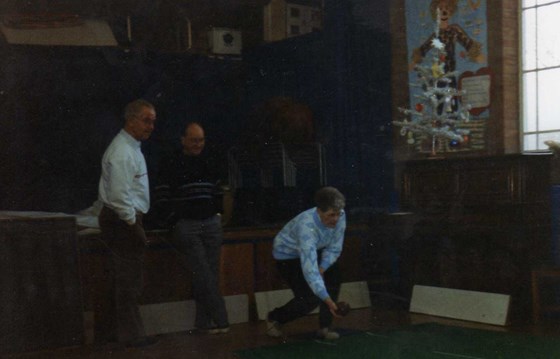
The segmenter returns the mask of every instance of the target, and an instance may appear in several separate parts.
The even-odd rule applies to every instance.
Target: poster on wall
[[[469,134],[464,136],[464,141],[453,141],[439,140],[437,152],[453,152],[483,150],[486,148],[485,139],[485,129],[489,116],[491,75],[488,68],[487,29],[487,0],[406,0],[406,21],[409,81],[410,97],[410,108],[418,107],[416,99],[421,96],[423,86],[414,86],[418,81],[417,65],[429,67],[431,59],[434,55],[434,39],[446,50],[442,63],[444,73],[453,73],[451,85],[465,92],[460,100],[463,106],[468,105],[471,118],[460,126]],[[417,134],[417,138],[409,140],[408,144],[414,144],[419,152],[432,151],[433,141],[427,136]]]

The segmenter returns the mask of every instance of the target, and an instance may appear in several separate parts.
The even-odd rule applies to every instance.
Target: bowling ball
[[[341,301],[342,302],[338,302],[337,305],[338,308],[336,312],[338,315],[345,316],[349,313],[350,309],[351,309],[349,304],[345,302]]]

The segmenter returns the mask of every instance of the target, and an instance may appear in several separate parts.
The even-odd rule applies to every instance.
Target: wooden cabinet
[[[531,268],[549,260],[551,235],[550,222],[550,155],[508,155],[498,157],[435,159],[407,162],[403,163],[401,201],[403,210],[414,212],[418,218],[412,235],[401,249],[404,279],[410,285],[421,284],[508,294],[512,294],[512,310],[521,320],[530,307],[530,276]]]
[[[14,218],[0,214],[0,280],[2,290],[0,290],[0,356],[5,353],[29,351],[66,346],[78,345],[82,343],[84,334],[82,301],[76,237],[76,225],[74,217]]]
[[[243,294],[248,294],[250,306],[254,308],[255,304],[254,296],[255,292],[287,288],[277,271],[272,254],[272,240],[281,228],[276,225],[265,227],[225,228],[219,272],[221,293],[225,296]],[[146,232],[148,241],[144,266],[144,287],[140,301],[141,305],[182,301],[192,299],[192,275],[185,256],[179,253],[170,242],[170,233],[164,230]],[[108,249],[101,240],[99,230],[87,230],[80,233],[79,238],[82,292],[84,297],[84,311],[94,312],[97,322],[95,326],[95,334],[96,341],[110,340],[111,326],[112,319],[107,310],[110,304],[109,289],[109,256]],[[349,226],[346,236],[344,250],[340,259],[344,282],[363,280],[363,275],[361,257],[362,239],[367,230],[365,226]],[[251,311],[250,318],[256,318],[256,311]]]

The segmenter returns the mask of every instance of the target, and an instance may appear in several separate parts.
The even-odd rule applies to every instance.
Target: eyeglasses
[[[205,138],[204,137],[198,138],[190,138],[186,137],[188,138],[186,139],[188,143],[196,144],[200,144],[205,142]]]

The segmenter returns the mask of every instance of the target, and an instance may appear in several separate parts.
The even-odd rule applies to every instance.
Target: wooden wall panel
[[[220,268],[220,287],[223,295],[250,294],[254,293],[254,248],[252,243],[239,243],[237,244],[226,244],[222,246],[222,258]]]
[[[394,121],[399,119],[397,107],[403,107],[407,108],[409,105],[409,96],[408,85],[408,60],[406,34],[405,9],[405,0],[395,0],[391,2],[390,14],[391,22],[390,26],[391,30],[391,80],[392,84],[391,91],[392,120]],[[414,154],[409,146],[405,145],[406,142],[400,134],[398,129],[393,129],[393,151],[395,160],[400,160],[409,158],[413,158]]]
[[[255,291],[263,291],[287,288],[276,269],[272,253],[272,241],[280,227],[263,228],[225,229],[220,268],[220,288],[223,295],[248,294],[251,298]],[[186,259],[170,245],[166,231],[148,232],[148,248],[146,252],[144,275],[144,289],[141,304],[151,304],[192,299],[191,274]],[[96,234],[80,237],[82,282],[86,311],[102,310],[109,299],[106,295],[108,288],[107,274],[108,268],[106,249]],[[364,275],[362,259],[363,238],[368,229],[364,227],[353,228],[348,229],[343,254],[340,259],[344,274],[344,281],[355,281],[363,279]]]
[[[415,213],[419,219],[414,228],[413,234],[402,251],[401,256],[403,265],[404,281],[408,281],[408,285],[419,284],[507,294],[512,294],[512,309],[516,320],[527,319],[530,307],[529,281],[531,269],[551,260],[550,237],[551,230],[549,189],[550,155],[507,155],[490,157],[445,159],[426,161],[420,160],[407,162],[403,171],[402,205],[404,209]],[[438,183],[449,183],[449,188],[431,185],[432,178],[438,178]]]
[[[192,297],[192,287],[191,289],[192,276],[186,256],[178,252],[170,243],[167,236],[159,233],[150,235],[150,245],[148,250],[146,251],[144,273],[144,289],[141,304],[147,304],[185,300]]]
[[[339,259],[340,270],[342,274],[342,282],[350,282],[363,280],[366,278],[366,274],[364,270],[364,264],[367,259],[364,251],[364,247],[366,244],[367,237],[369,234],[369,228],[363,228],[361,229],[348,229],[346,233],[343,250]]]
[[[0,281],[2,289],[0,293],[0,353],[30,351],[82,344],[84,335],[82,304],[76,235],[75,219],[71,217],[4,219],[0,217],[0,252],[2,256],[0,263]]]
[[[255,291],[257,292],[288,288],[279,273],[276,267],[276,263],[272,255],[272,237],[271,240],[263,241],[257,244],[256,259],[255,286]]]

